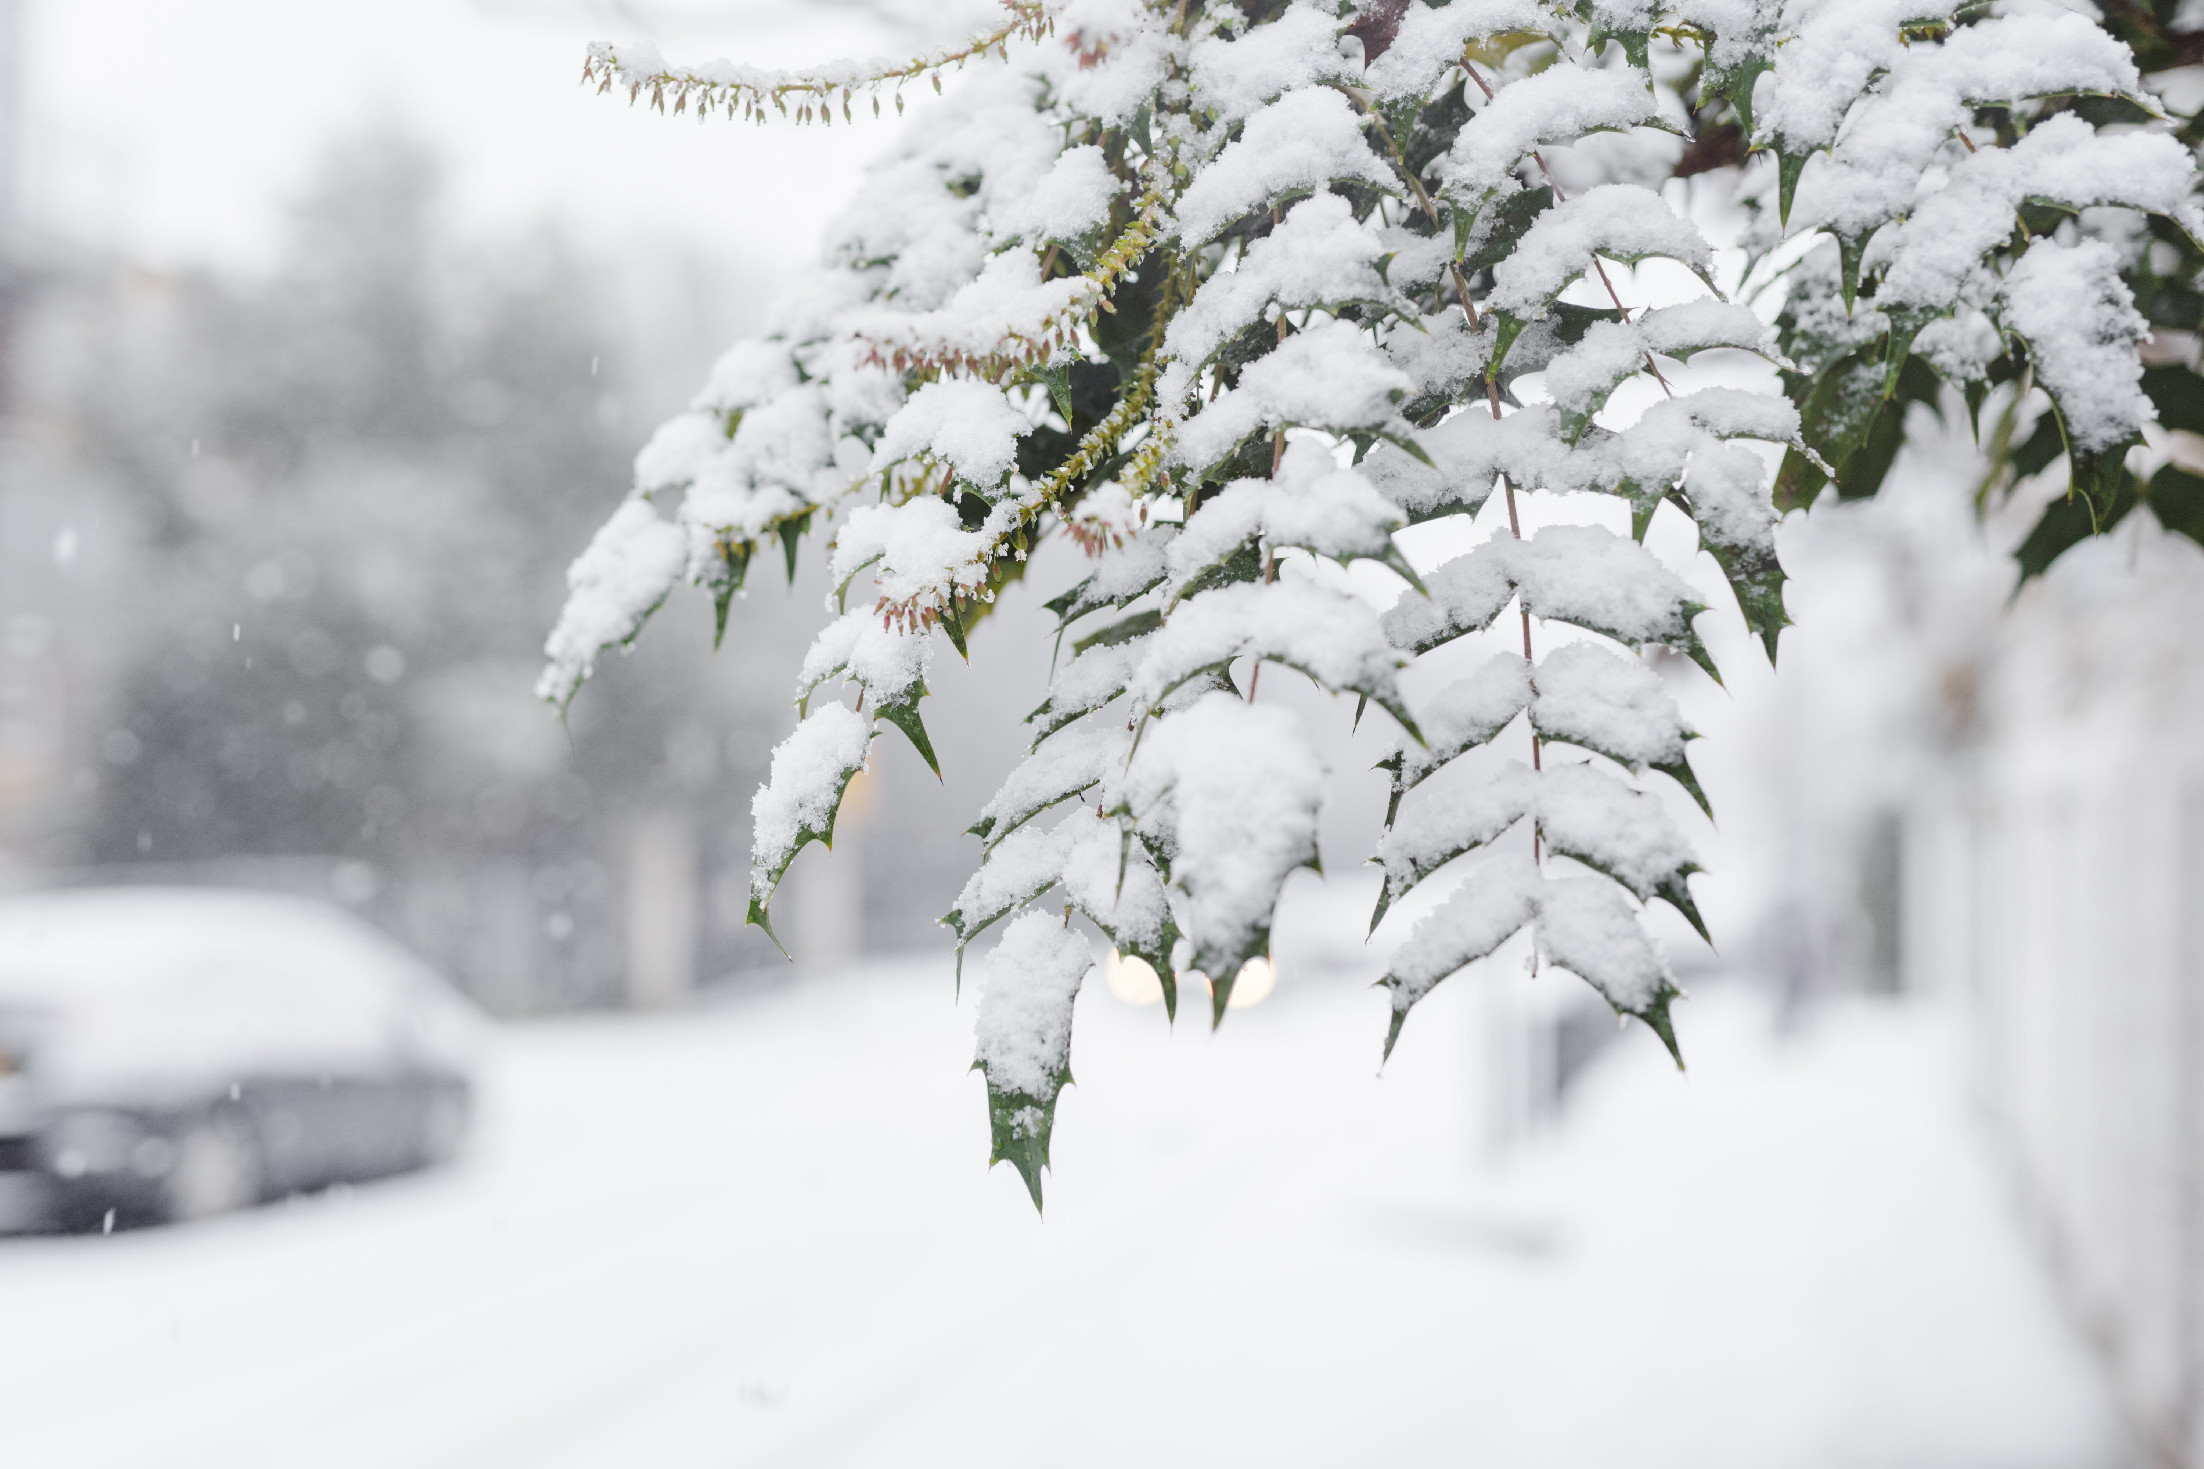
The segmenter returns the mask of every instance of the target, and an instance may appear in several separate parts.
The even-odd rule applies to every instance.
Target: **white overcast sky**
[[[285,198],[297,191],[326,140],[380,116],[396,119],[447,154],[461,227],[489,237],[551,217],[591,256],[622,251],[643,240],[699,249],[772,275],[811,255],[822,220],[852,192],[860,165],[889,139],[889,126],[759,128],[667,118],[582,90],[577,81],[586,41],[654,39],[676,60],[728,55],[770,66],[875,54],[954,39],[990,17],[984,0],[386,0],[26,0],[27,202],[44,224],[155,267],[201,263],[246,270],[270,258]]]

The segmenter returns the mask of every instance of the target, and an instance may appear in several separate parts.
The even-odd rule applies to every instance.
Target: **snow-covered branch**
[[[622,86],[633,104],[645,98],[655,110],[678,115],[693,108],[701,119],[715,112],[732,119],[763,121],[768,113],[800,122],[831,123],[837,105],[845,121],[853,121],[852,99],[869,97],[874,117],[881,114],[879,91],[888,87],[898,114],[903,110],[901,86],[926,80],[938,94],[943,73],[992,56],[1006,59],[1012,41],[1042,39],[1054,30],[1050,6],[1045,0],[1002,0],[1009,15],[1004,23],[959,45],[912,58],[838,61],[802,70],[763,69],[723,59],[696,65],[669,64],[648,42],[626,46],[600,41],[589,45],[581,78],[602,93]]]
[[[1091,932],[1156,969],[1168,999],[1204,975],[1218,1020],[1241,966],[1265,956],[1283,883],[1313,862],[1326,771],[1301,716],[1257,695],[1260,665],[1281,662],[1391,730],[1384,903],[1423,883],[1454,890],[1393,947],[1388,1053],[1431,988],[1516,940],[1679,1050],[1670,966],[1644,919],[1657,902],[1703,935],[1690,829],[1710,813],[1657,652],[1720,678],[1701,620],[1739,618],[1774,658],[1788,620],[1776,525],[1826,483],[1869,491],[1896,451],[1909,401],[2047,402],[2088,525],[2108,524],[2135,497],[2121,466],[2156,403],[2138,355],[2149,263],[2204,232],[2190,150],[2162,125],[2123,44],[2075,12],[1962,10],[1953,0],[1289,0],[1263,7],[1184,0],[1017,0],[1003,27],[937,56],[792,73],[665,66],[653,52],[594,48],[584,76],[671,109],[821,119],[861,95],[986,59],[907,125],[828,237],[822,264],[639,455],[631,496],[577,564],[542,689],[563,702],[606,648],[625,644],[684,575],[727,603],[757,556],[822,533],[836,595],[866,597],[820,633],[797,690],[806,717],[780,749],[754,815],[753,919],[804,844],[831,840],[834,810],[883,719],[936,760],[918,711],[934,633],[957,647],[1048,536],[1073,542],[1086,570],[1049,602],[1066,646],[1019,763],[975,824],[982,861],[946,921],[962,947],[987,939],[979,1028],[996,1150],[1038,1193]],[[1736,189],[1754,261],[1793,261],[1778,322],[1719,292],[1716,249],[1663,182],[1674,171]],[[1756,353],[1782,373],[1782,392],[1692,386],[1680,368],[1700,352]],[[1703,590],[1646,545],[1657,517],[1693,531],[1728,589]],[[1619,265],[1669,260],[1704,287],[1660,303],[1627,300]],[[1390,611],[1337,590],[1337,568],[1364,560],[1398,579]],[[1677,134],[1696,128],[1752,162],[1682,169]],[[1441,561],[1427,526],[1461,516],[1471,548]]]

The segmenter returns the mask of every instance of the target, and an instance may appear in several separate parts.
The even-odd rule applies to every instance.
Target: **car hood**
[[[63,1095],[97,1093],[164,1096],[275,1075],[342,1076],[410,1069],[467,1070],[479,1046],[483,1027],[478,1013],[409,953],[365,925],[323,905],[254,894],[128,889],[55,894],[0,903],[0,1042],[41,1092]]]

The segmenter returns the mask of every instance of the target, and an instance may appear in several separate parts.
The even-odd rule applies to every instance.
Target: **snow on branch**
[[[623,85],[632,105],[646,96],[654,110],[679,115],[693,107],[700,119],[718,111],[730,119],[764,121],[768,112],[797,121],[830,124],[837,103],[845,122],[853,120],[852,100],[860,94],[870,97],[874,116],[880,115],[879,89],[890,86],[897,113],[903,110],[901,84],[924,79],[939,93],[942,72],[991,55],[1007,61],[1011,41],[1041,39],[1053,33],[1054,18],[1047,0],[1003,0],[1007,21],[956,46],[913,58],[839,61],[801,71],[763,69],[722,59],[699,65],[670,65],[648,42],[625,46],[604,42],[590,43],[582,74],[584,84],[595,83],[600,94]]]
[[[1720,676],[1699,619],[1740,620],[1773,660],[1788,622],[1781,517],[1835,480],[1847,496],[1871,492],[1906,434],[1910,405],[2052,409],[2027,456],[2042,468],[2063,452],[2080,504],[2054,513],[2087,534],[2140,501],[2124,467],[2171,369],[2144,374],[2138,343],[2156,326],[2191,328],[2204,256],[2191,135],[2169,127],[2109,26],[2070,9],[1959,6],[1953,0],[1009,0],[1002,23],[964,46],[903,60],[777,72],[734,65],[671,67],[649,48],[591,47],[584,78],[654,107],[759,120],[852,118],[854,103],[989,57],[898,130],[766,331],[729,352],[638,457],[629,497],[577,561],[540,690],[566,698],[686,578],[711,592],[722,621],[752,562],[823,542],[836,615],[812,644],[796,693],[807,714],[776,752],[753,811],[753,921],[802,846],[831,840],[835,813],[882,720],[936,763],[918,711],[937,632],[963,653],[1053,537],[1080,565],[1041,595],[1061,644],[1025,733],[1026,752],[970,826],[979,862],[945,921],[963,947],[1003,935],[984,963],[979,1053],[996,1156],[1016,1163],[1037,1201],[1093,933],[1155,968],[1169,1007],[1190,975],[1205,974],[1218,1019],[1240,966],[1270,954],[1272,923],[1288,876],[1316,863],[1326,766],[1300,711],[1273,688],[1299,670],[1349,729],[1375,704],[1384,812],[1376,939],[1392,945],[1390,1052],[1403,1018],[1432,987],[1520,936],[1532,962],[1567,970],[1677,1051],[1668,960],[1644,922],[1666,902],[1703,936],[1691,832],[1710,813],[1674,680]],[[1715,249],[1666,184],[1730,189],[1751,282],[1783,281],[1775,327],[1717,286]],[[1736,602],[1648,548],[1657,517],[1694,532]],[[1757,353],[1779,382],[1715,388],[1683,379],[1701,352]],[[1614,266],[1674,260],[1705,289],[1654,305]],[[1424,882],[1452,891],[1400,941],[1384,905]],[[1451,515],[1470,550],[1443,561],[1435,521]],[[837,678],[859,686],[858,708],[820,701]]]

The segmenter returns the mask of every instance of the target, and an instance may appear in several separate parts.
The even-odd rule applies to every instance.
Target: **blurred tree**
[[[542,630],[558,606],[566,561],[622,475],[633,438],[618,410],[610,355],[584,271],[548,236],[471,257],[442,236],[439,163],[417,143],[383,131],[336,146],[294,212],[288,249],[272,280],[244,287],[194,273],[104,322],[67,398],[82,457],[119,488],[139,519],[146,554],[127,618],[133,652],[98,752],[99,781],[80,855],[102,864],[310,854],[371,864],[388,918],[460,968],[507,973],[478,981],[506,1004],[604,995],[620,985],[628,904],[618,879],[639,807],[675,798],[694,816],[720,810],[729,842],[752,770],[727,772],[691,705],[740,696],[727,683],[670,676],[699,646],[652,649],[648,691],[579,711],[574,746],[528,693]],[[466,956],[502,923],[504,957]]]

